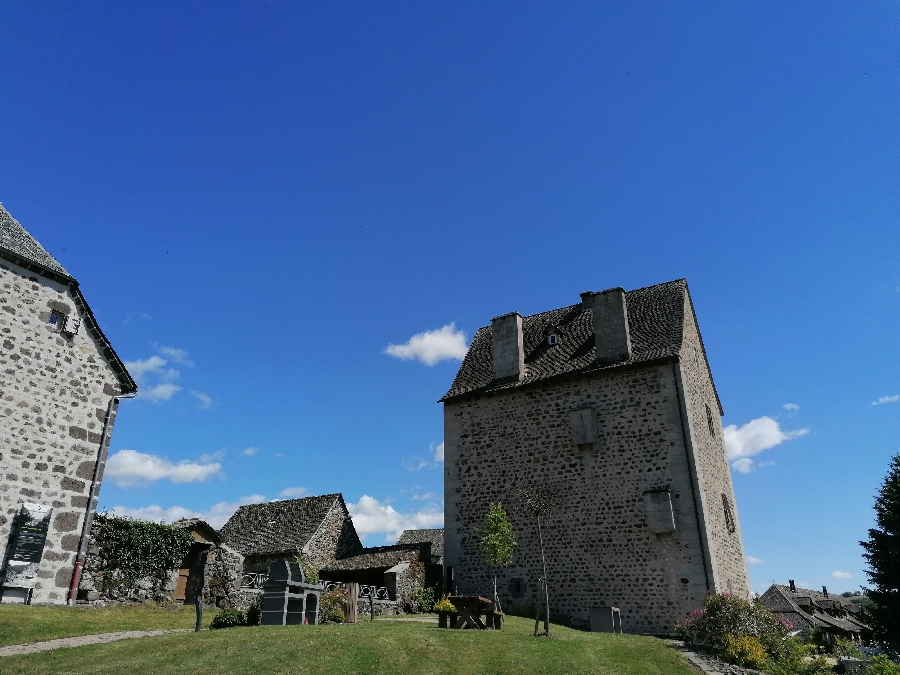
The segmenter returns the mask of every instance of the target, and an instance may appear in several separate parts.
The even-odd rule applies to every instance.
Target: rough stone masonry
[[[591,606],[620,606],[625,632],[671,634],[676,621],[700,606],[706,593],[728,591],[746,597],[749,591],[741,535],[721,425],[722,412],[684,279],[628,292],[620,288],[598,293],[583,293],[579,304],[526,317],[514,313],[501,316],[477,333],[449,392],[443,397],[445,426],[445,559],[459,592],[484,595],[491,592],[493,573],[475,547],[477,531],[490,502],[502,502],[510,512],[518,544],[511,566],[499,570],[498,585],[504,605],[526,607],[537,603],[541,564],[534,518],[517,509],[516,490],[530,485],[553,491],[559,503],[542,523],[553,616],[571,625],[587,627]]]
[[[0,543],[5,549],[0,576],[2,601],[65,604],[72,581],[77,554],[85,532],[85,522],[94,512],[115,416],[117,396],[135,393],[136,385],[100,330],[74,278],[0,205],[0,478]],[[15,551],[18,516],[25,502],[53,508],[46,540],[32,565],[31,581],[18,588],[11,585],[6,574]]]

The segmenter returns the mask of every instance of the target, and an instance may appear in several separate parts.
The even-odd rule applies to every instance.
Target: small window
[[[721,495],[723,506],[726,528],[729,533],[735,533],[736,529],[736,524],[733,509],[730,501],[724,493]]]
[[[49,324],[57,330],[60,331],[64,329],[66,322],[67,316],[61,312],[53,310],[48,321]]]
[[[551,346],[554,346],[558,344],[558,338],[557,334],[553,333],[549,333],[547,337],[547,344]]]
[[[713,418],[712,413],[708,405],[706,405],[706,413],[708,425],[709,432],[712,437],[716,436],[715,428],[715,424]]]

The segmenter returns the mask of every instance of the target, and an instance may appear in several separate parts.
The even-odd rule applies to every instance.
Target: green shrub
[[[769,675],[827,675],[832,672],[832,668],[822,656],[818,654],[815,646],[804,642],[798,638],[790,638],[785,640],[782,648],[776,658],[771,659],[765,670]]]
[[[885,654],[881,654],[874,657],[871,663],[866,671],[866,675],[900,675],[900,667],[895,663]]]
[[[435,589],[431,587],[427,587],[419,590],[414,594],[413,598],[415,606],[418,612],[429,613],[434,610],[435,602]]]
[[[768,660],[766,652],[759,640],[755,637],[726,635],[724,641],[724,649],[722,653],[726,660],[737,665],[758,669],[762,669],[766,665]]]
[[[216,615],[211,623],[210,628],[215,629],[227,628],[247,625],[244,613],[234,609],[229,608],[223,610]]]
[[[777,659],[786,649],[787,632],[791,626],[777,617],[759,604],[726,594],[708,594],[704,601],[704,608],[693,612],[676,626],[676,632],[687,644],[708,646],[721,654],[725,652],[727,636],[756,638],[770,657]]]
[[[244,625],[251,626],[257,626],[261,624],[261,608],[257,606],[251,606],[247,611],[245,615],[246,620]]]
[[[346,619],[344,611],[347,592],[340,589],[322,594],[320,599],[319,614],[319,622],[322,624],[335,623],[343,623]]]

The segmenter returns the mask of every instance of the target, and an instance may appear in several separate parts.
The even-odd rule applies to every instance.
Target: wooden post
[[[373,621],[375,620],[375,608],[374,604],[375,598],[375,586],[370,586],[370,620]]]
[[[196,618],[195,628],[195,632],[200,632],[202,627],[203,607],[202,586],[200,591],[195,596]]]

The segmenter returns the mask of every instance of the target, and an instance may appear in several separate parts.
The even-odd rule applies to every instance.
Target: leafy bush
[[[724,653],[728,636],[735,638],[752,637],[759,641],[766,653],[771,657],[777,659],[786,649],[787,633],[791,626],[777,617],[759,604],[726,594],[709,594],[704,601],[704,609],[695,611],[676,626],[676,632],[687,644],[707,646],[720,653]]]
[[[418,612],[429,613],[434,610],[435,602],[435,589],[431,587],[426,587],[416,591],[413,597],[414,603]]]
[[[246,620],[244,625],[251,626],[257,626],[261,624],[261,608],[257,606],[251,606],[247,611],[245,615]]]
[[[242,626],[246,625],[246,619],[244,613],[231,608],[223,610],[216,615],[210,625],[210,629],[218,629]]]
[[[344,610],[347,593],[345,590],[339,589],[322,594],[320,601],[319,612],[319,622],[323,624],[332,623],[343,623],[346,619]]]
[[[726,660],[737,665],[760,669],[764,667],[768,661],[767,654],[759,640],[755,637],[745,636],[736,637],[732,635],[726,635],[724,641],[724,649],[722,653]]]
[[[439,601],[434,604],[433,610],[437,612],[455,612],[457,611],[455,607],[449,600],[447,595],[444,595]]]
[[[178,568],[195,541],[187,530],[161,524],[139,521],[98,512],[95,517],[97,542],[104,560],[104,568],[116,573],[104,575],[104,580],[107,591],[118,585],[130,591],[139,579],[150,578],[162,583],[170,571]]]
[[[866,671],[866,675],[900,675],[900,667],[895,663],[885,654],[881,654],[874,657],[871,662]]]
[[[782,648],[776,658],[771,659],[764,670],[771,675],[827,675],[832,672],[832,668],[823,657],[817,654],[816,647],[810,644],[806,644],[798,638],[790,638],[784,641]]]

